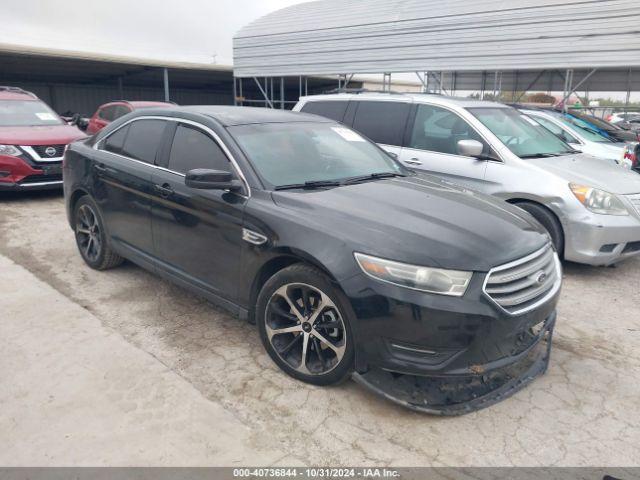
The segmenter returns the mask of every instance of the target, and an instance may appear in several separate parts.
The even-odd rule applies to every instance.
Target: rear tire
[[[278,272],[265,283],[258,296],[256,308],[256,318],[263,345],[274,362],[287,374],[306,383],[323,386],[339,383],[349,377],[353,369],[355,348],[350,319],[351,311],[343,294],[324,273],[313,267],[302,264],[295,264]]]
[[[78,200],[74,208],[73,218],[74,222],[74,229],[77,245],[81,255],[86,264],[93,269],[98,270],[105,270],[113,268],[121,264],[124,259],[119,255],[113,251],[108,242],[103,222],[96,203],[87,194]]]
[[[531,214],[545,229],[549,234],[551,236],[552,242],[559,256],[562,258],[564,253],[564,235],[562,227],[556,216],[544,206],[531,202],[517,202],[515,205]]]

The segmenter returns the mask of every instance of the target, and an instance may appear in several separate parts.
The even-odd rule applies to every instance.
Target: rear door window
[[[301,108],[301,112],[319,115],[339,122],[343,121],[349,102],[347,101],[311,101],[313,102],[308,102]]]
[[[353,125],[354,129],[360,132],[375,142],[381,144],[395,146],[401,146],[406,125],[410,110],[411,104],[407,103],[384,101],[380,102],[372,101],[359,101]]]
[[[208,135],[197,128],[187,125],[180,124],[177,128],[172,145],[169,160],[168,168],[173,171],[184,174],[193,169],[209,169],[232,172],[230,162],[217,142]]]
[[[115,118],[116,111],[117,107],[116,105],[112,105],[104,107],[98,111],[98,117],[109,122],[114,120]]]
[[[157,153],[162,140],[166,124],[165,120],[138,120],[131,123],[122,150],[122,154],[131,158],[150,164],[154,164]]]
[[[113,117],[113,121],[114,120],[123,116],[131,112],[131,110],[128,106],[122,105],[117,105],[115,109]]]

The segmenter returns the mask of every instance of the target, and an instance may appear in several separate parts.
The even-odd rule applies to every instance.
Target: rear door
[[[466,120],[455,112],[440,106],[424,104],[417,104],[412,114],[405,145],[401,152],[400,159],[407,167],[437,175],[446,178],[452,182],[480,189],[484,183],[487,161],[465,156],[459,154],[457,145],[460,140],[472,139],[481,142],[484,146],[486,155],[492,151],[489,145]]]
[[[152,178],[155,189],[152,213],[153,237],[160,267],[173,276],[228,300],[236,300],[242,240],[242,223],[244,209],[247,199],[244,195],[220,190],[204,190],[188,188],[185,184],[185,175],[189,170],[200,168],[219,170],[236,173],[224,150],[208,129],[188,123],[178,123],[175,127],[175,133],[165,160],[166,169],[157,169]]]
[[[140,119],[132,122],[117,130],[100,143],[94,165],[94,196],[101,209],[108,233],[117,249],[123,249],[143,262],[150,263],[154,253],[154,247],[151,235],[151,198],[153,193],[152,174],[155,168],[154,163],[164,137],[164,132],[168,125],[167,121],[155,119]]]

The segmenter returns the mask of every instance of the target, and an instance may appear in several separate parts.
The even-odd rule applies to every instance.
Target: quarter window
[[[115,132],[106,138],[103,145],[103,149],[112,153],[121,154],[127,134],[130,125],[126,125]]]
[[[408,147],[410,148],[437,152],[455,155],[459,155],[458,150],[458,142],[462,140],[477,140],[485,145],[485,151],[489,152],[489,147],[479,134],[462,118],[449,110],[430,105],[419,105]]]
[[[360,132],[375,142],[379,144],[398,146],[402,146],[402,140],[410,109],[410,104],[406,103],[385,101],[383,102],[363,101],[359,103],[353,125],[354,129]]]
[[[115,109],[113,116],[113,120],[117,119],[131,112],[130,108],[124,105],[117,105]]]
[[[164,120],[138,120],[133,122],[129,126],[129,130],[124,143],[122,154],[134,159],[151,164],[154,164],[157,152],[162,139],[163,134],[166,124]]]
[[[171,149],[168,168],[173,171],[184,174],[193,169],[203,168],[231,172],[230,162],[218,144],[208,135],[196,128],[180,124],[177,128]]]
[[[348,105],[348,101],[311,101],[313,102],[308,102],[301,108],[301,112],[319,115],[342,123]]]

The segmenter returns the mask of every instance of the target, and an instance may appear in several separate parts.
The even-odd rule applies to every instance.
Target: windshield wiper
[[[365,181],[372,180],[391,178],[398,177],[405,177],[406,175],[400,173],[390,172],[377,172],[371,174],[353,177],[346,179],[342,184],[348,185]]]
[[[536,153],[534,154],[520,155],[521,160],[522,159],[537,158],[547,158],[556,157],[561,155],[561,153]]]
[[[306,189],[314,189],[319,188],[340,186],[344,184],[337,180],[321,180],[317,181],[308,181],[303,183],[284,185],[275,187],[275,190]]]

